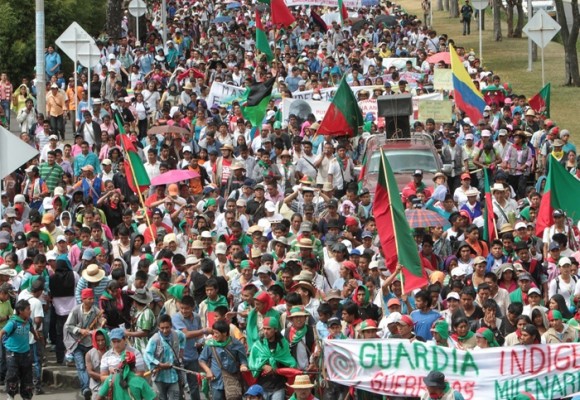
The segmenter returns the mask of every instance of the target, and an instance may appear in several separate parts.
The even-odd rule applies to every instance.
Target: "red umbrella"
[[[448,224],[448,222],[446,219],[436,212],[424,209],[406,209],[405,212],[409,225],[412,228],[442,227]]]
[[[442,61],[446,64],[449,65],[451,64],[450,56],[450,52],[440,52],[430,56],[427,58],[427,62],[431,64],[436,64]],[[463,60],[463,57],[459,56],[460,60]]]
[[[172,125],[163,125],[159,126],[155,126],[149,129],[148,132],[149,133],[153,134],[176,133],[183,135],[184,135],[190,132],[186,129],[178,126]]]
[[[162,185],[166,185],[179,182],[188,180],[199,177],[199,173],[193,171],[187,170],[172,170],[158,176],[151,180],[151,185],[155,186]]]

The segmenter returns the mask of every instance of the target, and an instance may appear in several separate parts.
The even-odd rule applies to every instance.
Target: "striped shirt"
[[[12,83],[8,82],[4,83],[0,82],[0,100],[4,101],[9,100],[7,101],[11,100],[13,89]]]
[[[60,183],[62,179],[64,172],[61,166],[55,163],[53,165],[49,165],[47,161],[44,163],[40,164],[39,169],[40,176],[45,182],[47,186],[49,191],[52,193],[54,190]]]

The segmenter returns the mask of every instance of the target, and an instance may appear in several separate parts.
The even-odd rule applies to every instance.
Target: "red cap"
[[[89,288],[86,288],[81,291],[81,299],[83,300],[88,298],[92,298],[94,297],[94,293],[93,289]]]
[[[348,226],[358,226],[358,221],[353,217],[347,217],[345,220],[345,224]]]
[[[402,315],[400,320],[399,323],[400,324],[405,324],[405,325],[413,327],[414,325],[414,323],[412,319],[407,315]]]
[[[392,306],[396,306],[394,305],[401,306],[400,300],[396,298],[392,298],[388,301],[387,306],[387,308],[390,308]]]

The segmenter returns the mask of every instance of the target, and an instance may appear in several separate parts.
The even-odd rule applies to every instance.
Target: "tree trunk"
[[[500,41],[502,40],[501,17],[501,7],[502,5],[501,0],[494,0],[493,9],[493,14],[494,20],[493,24],[494,30],[494,40],[496,41]]]
[[[485,20],[486,10],[483,10],[479,12],[479,18],[481,18],[481,27],[482,31],[485,31]]]
[[[515,38],[522,38],[522,32],[524,25],[525,20],[524,19],[525,17],[523,8],[522,4],[522,0],[517,0],[516,4],[518,17],[517,15],[517,23],[513,36]]]
[[[443,3],[444,11],[447,11],[448,12],[450,8],[450,1],[448,0],[443,0]]]
[[[509,38],[513,37],[514,31],[514,15],[513,10],[515,5],[512,0],[507,0],[506,4],[507,28],[507,37]]]
[[[572,16],[573,19],[571,28],[569,29],[563,2],[563,0],[555,0],[555,3],[559,22],[561,26],[561,30],[560,32],[565,52],[565,80],[564,84],[567,86],[580,86],[580,71],[576,43],[578,36],[580,24],[580,13],[578,7],[578,0],[571,0]]]
[[[122,8],[122,0],[108,0],[107,8],[105,29],[109,37],[115,39],[115,40],[121,38],[122,34],[122,19],[123,15]]]
[[[437,11],[442,11],[444,10],[443,5],[443,0],[437,0]]]
[[[457,18],[459,15],[459,4],[458,0],[449,0],[450,5],[449,12],[449,16],[452,18]]]

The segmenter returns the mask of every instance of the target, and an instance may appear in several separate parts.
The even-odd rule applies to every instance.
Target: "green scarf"
[[[206,298],[207,309],[208,313],[213,311],[219,306],[224,306],[227,308],[229,305],[227,300],[225,296],[219,294],[216,300],[211,300],[210,298]]]
[[[469,330],[465,336],[459,336],[458,334],[454,333],[452,336],[455,341],[464,342],[470,339],[475,335],[474,332],[473,332]]]
[[[298,343],[303,339],[307,332],[307,325],[305,324],[301,329],[297,330],[292,326],[290,329],[289,336],[290,339],[292,344],[293,345]]]
[[[337,155],[335,157],[338,164],[339,164],[341,171],[343,171],[347,168],[348,164],[348,158],[347,156],[344,160],[342,159]]]
[[[183,299],[185,286],[177,284],[172,286],[166,291],[177,300],[180,301]]]
[[[102,295],[101,294],[101,298],[103,298],[109,300],[115,300],[115,299],[108,291],[104,291]]]
[[[261,374],[263,366],[270,365],[274,370],[279,366],[284,366],[294,368],[297,366],[296,360],[292,357],[288,341],[283,337],[272,352],[269,347],[268,340],[265,338],[254,343],[254,345],[250,347],[251,349],[248,360],[248,364],[253,376],[257,377]]]
[[[259,339],[258,314],[257,316],[258,311],[254,307],[249,313],[247,318],[246,331],[246,336],[249,350],[251,349],[254,343],[258,341]],[[269,309],[263,316],[264,319],[270,317],[280,318],[280,313],[274,309]]]
[[[226,340],[226,341],[221,342],[214,339],[210,339],[205,342],[206,345],[209,346],[219,347],[224,348],[229,345],[232,341],[232,339],[233,338],[229,337]]]
[[[261,168],[266,169],[266,170],[270,168],[270,165],[268,163],[263,161],[264,160],[260,160],[259,159],[258,164]]]

